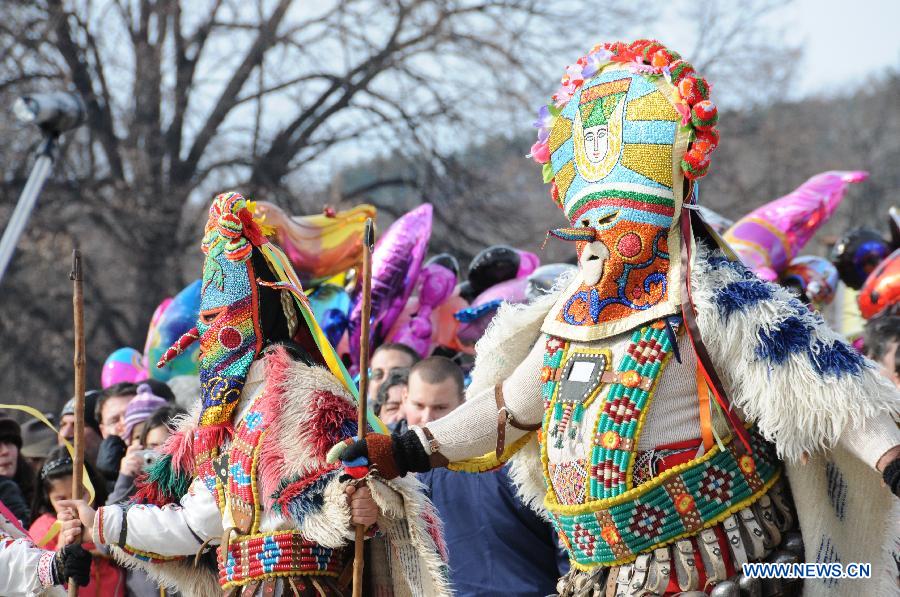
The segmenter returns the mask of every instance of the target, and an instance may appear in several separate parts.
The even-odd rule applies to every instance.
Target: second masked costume
[[[321,595],[349,595],[353,532],[345,491],[348,481],[338,466],[325,462],[326,451],[336,440],[356,432],[355,387],[314,319],[295,273],[282,251],[265,237],[265,225],[254,218],[255,206],[235,192],[218,196],[211,206],[203,243],[205,259],[199,321],[167,354],[166,359],[178,354],[193,341],[201,342],[201,403],[163,448],[164,455],[153,467],[132,504],[99,508],[94,527],[95,542],[111,546],[120,562],[147,569],[153,577],[187,595]],[[439,525],[430,502],[423,497],[415,480],[368,484],[382,513],[367,542],[367,595],[441,595],[447,593],[445,556]],[[377,430],[382,424],[373,418],[370,425]]]
[[[573,568],[558,586],[562,595],[660,595],[688,591],[729,595],[745,590],[778,595],[784,585],[741,578],[741,564],[749,561],[872,562],[871,595],[890,589],[897,573],[884,548],[895,500],[874,467],[900,440],[895,420],[900,402],[896,391],[874,368],[786,290],[758,279],[725,248],[696,215],[697,179],[704,175],[718,140],[716,107],[709,101],[709,85],[684,59],[655,41],[602,44],[570,67],[551,103],[540,112],[538,141],[531,150],[571,226],[550,232],[554,237],[575,243],[580,271],[559,291],[524,308],[504,307],[480,343],[466,403],[450,415],[393,440],[371,435],[365,441],[336,446],[331,456],[366,454],[384,477],[441,466],[477,473],[509,461],[523,497],[554,522]],[[803,590],[810,595],[854,595],[862,586],[846,580],[807,580]]]

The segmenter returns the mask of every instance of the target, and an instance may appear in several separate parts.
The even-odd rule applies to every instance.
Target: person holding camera
[[[156,449],[163,444],[172,432],[173,420],[179,415],[186,414],[185,410],[149,393],[139,393],[128,406],[125,416],[125,438],[128,443],[126,454],[122,460],[115,486],[106,504],[115,504],[131,498],[135,491],[135,479],[154,462],[157,454]]]

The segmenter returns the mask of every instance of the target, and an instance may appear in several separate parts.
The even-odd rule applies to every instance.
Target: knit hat
[[[33,418],[22,425],[22,435],[23,441],[21,451],[22,455],[27,458],[44,458],[57,444],[57,437],[56,433],[42,422]]]
[[[98,390],[89,390],[85,392],[85,426],[94,429],[99,435],[100,431],[100,426],[95,414],[97,400],[100,394]],[[74,415],[74,398],[70,398],[66,403],[60,413],[60,422],[65,415]]]
[[[146,420],[159,408],[167,405],[168,403],[165,399],[155,395],[148,384],[141,383],[138,387],[136,396],[128,403],[125,413],[125,433],[123,438],[126,442],[130,441],[131,435],[135,427]]]
[[[20,450],[22,446],[22,440],[21,429],[18,423],[14,420],[10,418],[0,418],[0,443],[12,443]]]

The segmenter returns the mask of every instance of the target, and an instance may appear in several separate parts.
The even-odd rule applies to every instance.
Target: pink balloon
[[[526,277],[535,271],[540,265],[540,258],[535,254],[531,252],[516,249],[516,251],[520,257],[520,262],[516,277],[517,278]]]
[[[118,383],[127,382],[134,383],[147,378],[147,374],[142,365],[142,355],[136,349],[129,347],[124,347],[116,350],[106,359],[101,374],[101,385],[104,389]]]
[[[761,206],[736,222],[725,234],[724,238],[740,257],[742,261],[763,279],[774,281],[805,245],[822,224],[830,218],[842,200],[849,184],[861,182],[869,176],[866,171],[828,171],[812,177],[791,193]]]
[[[412,292],[423,262],[431,232],[433,210],[431,205],[426,203],[400,217],[378,241],[373,256],[371,298],[371,331],[370,344],[375,347],[382,342],[402,311]],[[354,299],[348,326],[350,355],[354,366],[358,366],[361,328],[361,298],[358,292]]]
[[[404,344],[412,348],[423,358],[429,355],[431,349],[433,328],[431,318],[434,308],[450,297],[454,292],[457,279],[456,274],[442,265],[434,263],[422,269],[417,283],[418,293],[417,307],[408,321],[399,329],[394,332],[391,341]]]
[[[463,345],[473,346],[482,336],[495,315],[500,303],[509,303],[516,304],[526,302],[527,277],[510,280],[497,284],[483,291],[472,303],[467,309],[477,311],[478,307],[492,303],[497,303],[497,307],[485,314],[472,321],[461,324],[458,333],[459,340]]]

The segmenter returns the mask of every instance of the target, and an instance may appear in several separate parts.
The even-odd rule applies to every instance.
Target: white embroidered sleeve
[[[54,552],[41,549],[34,546],[29,540],[20,538],[14,539],[0,532],[0,595],[12,597],[30,597],[39,595],[46,589],[53,586],[51,570],[54,556]]]
[[[498,413],[493,387],[468,396],[464,404],[445,417],[427,425],[440,447],[440,453],[452,462],[480,456],[494,450],[496,446]],[[543,405],[540,376],[545,348],[545,337],[541,336],[528,355],[502,384],[505,404],[510,414],[519,424],[526,425],[539,423],[543,415]],[[505,441],[508,446],[527,433],[508,424]],[[428,452],[429,444],[420,428],[413,427]]]
[[[201,479],[196,478],[180,503],[165,506],[135,505],[127,509],[119,505],[102,507],[97,512],[97,521],[94,526],[94,540],[97,545],[113,545],[121,547],[127,552],[165,558],[192,555],[196,553],[202,543],[213,537],[212,544],[217,544],[223,533],[221,514],[215,499]],[[127,516],[127,525],[123,534],[123,516]]]

